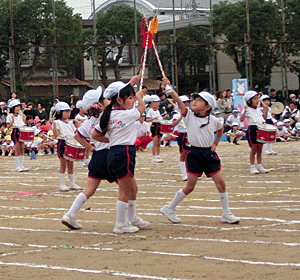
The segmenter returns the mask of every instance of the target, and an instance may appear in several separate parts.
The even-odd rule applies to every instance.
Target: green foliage
[[[282,24],[279,3],[271,1],[255,0],[249,1],[250,33],[251,42],[268,42],[272,40],[279,41],[282,39]],[[213,7],[214,36],[220,36],[227,41],[232,42],[244,42],[244,37],[247,33],[246,2],[244,0],[236,3],[230,3],[227,1],[221,2]],[[271,78],[272,68],[278,64],[280,53],[278,44],[251,44],[253,84],[257,89],[262,89],[270,84]],[[245,47],[241,45],[225,45],[220,49],[234,60],[238,71],[245,78]]]
[[[53,43],[53,36],[56,31],[58,44],[78,44],[82,42],[82,30],[81,20],[78,14],[73,15],[73,9],[67,6],[64,0],[59,0],[55,1],[55,15],[56,25],[53,21],[52,10],[52,0],[14,0],[13,5],[14,37],[15,45],[27,46],[15,48],[17,90],[22,91],[26,90],[25,83],[35,74],[37,66],[51,67],[50,47],[45,48],[33,47],[35,45],[48,45]],[[83,48],[57,48],[58,66],[58,71],[67,75],[83,58]],[[10,23],[9,0],[3,0],[0,7],[0,44],[8,45],[11,34]],[[31,57],[32,59],[32,65],[25,74],[22,65]],[[2,49],[0,55],[8,60],[8,51]]]

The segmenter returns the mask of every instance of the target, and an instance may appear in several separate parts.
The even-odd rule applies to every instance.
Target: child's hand
[[[217,147],[218,146],[214,143],[213,142],[211,149],[211,150],[215,152]]]
[[[247,110],[248,106],[246,105],[244,106],[245,112]]]
[[[130,84],[133,86],[139,82],[141,77],[141,75],[135,75],[137,76],[133,76],[130,81]]]
[[[54,118],[50,118],[52,119],[49,119],[49,123],[52,124],[53,124],[55,119]]]

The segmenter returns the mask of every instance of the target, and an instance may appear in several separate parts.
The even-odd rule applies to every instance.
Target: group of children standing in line
[[[50,121],[53,127],[53,133],[58,141],[57,151],[60,162],[59,177],[61,191],[76,190],[82,189],[75,184],[73,162],[63,157],[66,141],[74,138],[89,151],[93,151],[92,157],[88,167],[88,177],[86,189],[76,197],[68,212],[63,215],[62,223],[72,229],[79,229],[83,227],[77,222],[76,215],[78,211],[83,205],[95,192],[101,181],[116,182],[119,187],[119,195],[116,205],[117,216],[113,232],[118,233],[136,232],[149,226],[149,222],[143,220],[136,215],[136,204],[138,187],[134,176],[136,156],[136,150],[145,147],[153,138],[153,162],[161,162],[159,121],[165,118],[157,112],[159,101],[155,95],[150,96],[149,102],[150,108],[145,116],[145,104],[143,100],[144,93],[142,90],[135,93],[133,86],[138,83],[140,76],[134,76],[127,84],[118,81],[110,84],[103,93],[101,89],[87,91],[82,100],[82,107],[89,112],[90,118],[83,121],[81,125],[76,128],[73,122],[68,122],[71,110],[68,104],[64,102],[60,102],[55,105],[56,119]],[[171,202],[160,209],[161,213],[174,223],[182,222],[176,213],[176,207],[182,200],[194,190],[198,179],[204,172],[207,177],[211,177],[216,185],[223,210],[221,222],[225,223],[236,224],[241,221],[229,210],[229,201],[225,182],[222,174],[220,160],[217,154],[216,149],[223,134],[223,123],[210,113],[216,106],[215,98],[209,93],[204,91],[193,95],[193,101],[190,109],[191,100],[185,96],[178,96],[172,87],[168,79],[164,77],[163,85],[167,94],[171,95],[177,105],[178,113],[173,116],[172,122],[177,128],[179,134],[177,138],[180,151],[180,168],[182,172],[182,179],[187,181],[186,186],[177,192]],[[246,118],[248,123],[247,137],[250,145],[250,170],[252,174],[269,172],[262,165],[262,144],[256,141],[257,125],[262,124],[268,117],[268,108],[263,112],[258,108],[259,96],[255,91],[248,91],[245,95],[246,106],[240,117],[241,122]],[[19,119],[17,106],[12,110],[14,117],[8,120],[9,125],[15,128],[12,135],[17,135],[18,124],[22,125],[23,120]],[[23,167],[22,148],[22,143],[14,138],[18,146],[17,153],[19,167]],[[147,128],[142,128],[146,116],[146,121],[153,123],[151,127],[152,139]],[[71,186],[65,187],[65,173],[67,167]],[[140,138],[138,148],[135,142]],[[138,102],[137,108],[135,104],[136,98]],[[257,166],[255,166],[255,156],[257,160]],[[95,145],[90,145],[92,140]]]

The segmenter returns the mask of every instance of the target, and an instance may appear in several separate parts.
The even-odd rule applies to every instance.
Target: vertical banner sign
[[[244,103],[243,98],[245,94],[248,90],[248,83],[247,79],[236,79],[232,80],[232,91],[234,104],[234,108],[237,108],[241,113],[244,107]],[[246,127],[248,126],[245,119],[244,123],[244,127]]]

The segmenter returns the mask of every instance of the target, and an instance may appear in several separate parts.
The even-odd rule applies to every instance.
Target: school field
[[[248,161],[249,147],[244,140],[239,147],[225,142],[220,143],[218,153],[222,161],[222,171],[227,185],[232,213],[241,218],[240,225],[221,224],[220,219],[222,212],[217,191],[211,179],[204,178],[198,182],[196,189],[179,205],[177,212],[183,223],[174,225],[159,213],[159,209],[172,199],[173,195],[185,184],[181,179],[178,163],[178,150],[176,146],[163,148],[161,153],[166,162],[157,164],[151,164],[151,147],[137,156],[136,174],[139,190],[137,205],[137,212],[140,217],[151,222],[150,228],[134,234],[114,235],[112,231],[115,220],[115,206],[118,195],[117,184],[101,183],[99,189],[78,214],[78,220],[83,226],[82,230],[72,231],[61,224],[61,217],[70,206],[78,192],[60,193],[58,183],[58,160],[56,156],[44,156],[33,162],[29,162],[29,157],[25,157],[25,166],[30,168],[29,172],[15,174],[14,169],[14,157],[0,157],[0,279],[196,279],[300,279],[300,176],[300,142],[275,143],[273,147],[279,154],[264,157],[264,167],[271,169],[269,174],[250,175]],[[79,167],[79,163],[75,163],[76,180],[79,185],[85,186],[88,169]],[[60,248],[67,244],[75,248]]]

